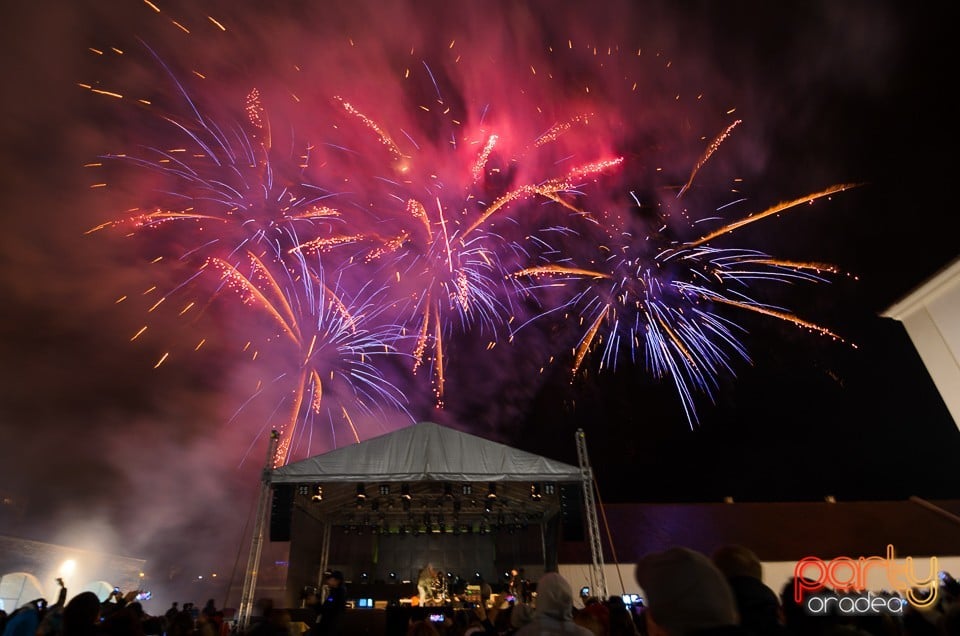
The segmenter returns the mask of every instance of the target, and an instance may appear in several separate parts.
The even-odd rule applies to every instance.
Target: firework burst
[[[517,60],[478,53],[493,45],[483,36],[470,39],[478,48],[451,40],[398,54],[396,43],[382,43],[390,67],[375,91],[348,72],[326,83],[297,63],[295,88],[245,89],[240,105],[209,98],[214,107],[203,110],[175,71],[146,47],[168,82],[158,99],[129,99],[94,82],[83,86],[98,94],[132,101],[162,127],[163,144],[142,144],[137,152],[104,156],[155,177],[139,208],[95,228],[125,229],[166,249],[165,255],[192,270],[158,302],[203,286],[203,293],[240,299],[247,313],[233,324],[237,335],[268,325],[264,351],[284,352],[270,383],[288,387],[274,408],[282,435],[279,462],[311,446],[311,436],[322,420],[326,445],[337,445],[337,430],[356,442],[365,436],[351,417],[355,409],[371,417],[380,409],[403,413],[415,389],[407,374],[429,375],[431,408],[448,404],[447,370],[460,338],[486,339],[489,348],[559,316],[578,325],[568,361],[573,379],[590,366],[614,372],[620,364],[645,364],[651,376],[674,385],[690,426],[696,425],[698,396],[714,399],[719,378],[749,359],[744,327],[736,320],[738,312],[773,318],[839,340],[839,335],[758,296],[761,285],[823,282],[837,271],[831,265],[778,259],[759,250],[727,245],[739,228],[853,188],[849,183],[792,199],[733,222],[704,214],[680,229],[677,218],[689,220],[688,203],[714,158],[745,124],[725,110],[713,139],[695,134],[685,112],[678,155],[666,163],[687,165],[683,173],[654,167],[648,155],[669,145],[656,140],[675,129],[662,126],[681,100],[679,93],[660,99],[640,91],[628,68],[640,52],[566,41],[545,51],[523,71],[525,82],[489,81],[490,71]],[[325,41],[324,52],[347,68],[358,45],[350,38]],[[210,19],[216,30],[227,32],[226,21]],[[657,189],[655,205],[643,197]],[[559,360],[554,350],[536,353]],[[470,68],[464,56],[481,58]]]
[[[354,411],[382,419],[405,413],[403,392],[387,379],[378,360],[396,355],[397,328],[380,318],[386,306],[380,302],[384,290],[365,288],[345,290],[340,283],[347,275],[341,270],[334,285],[325,281],[326,271],[319,261],[311,263],[304,257],[285,261],[278,259],[270,266],[248,251],[242,268],[216,258],[211,261],[211,266],[219,272],[226,287],[235,292],[246,306],[265,315],[275,327],[276,346],[286,350],[289,370],[275,377],[290,387],[276,405],[275,412],[286,414],[273,423],[279,434],[277,464],[287,463],[292,455],[309,455],[311,448],[337,447],[337,430],[348,430],[351,441],[361,442]],[[319,442],[312,441],[314,431],[328,428],[329,434]]]
[[[586,264],[578,266],[563,261],[523,268],[512,275],[530,280],[531,291],[548,286],[574,289],[565,302],[549,310],[575,318],[584,330],[572,353],[571,372],[576,377],[591,356],[598,360],[597,369],[615,371],[619,363],[644,364],[653,377],[673,383],[691,428],[698,422],[697,395],[703,395],[713,402],[720,375],[735,375],[734,358],[750,362],[748,348],[740,337],[747,331],[725,311],[734,309],[781,320],[839,341],[843,339],[829,329],[802,318],[789,309],[770,305],[754,297],[753,289],[760,284],[791,284],[801,282],[826,282],[826,275],[838,273],[832,264],[781,260],[760,251],[737,247],[716,247],[711,244],[752,223],[852,188],[857,184],[841,184],[769,207],[763,211],[726,224],[698,238],[684,241],[668,231],[668,223],[634,232],[622,223],[600,225],[588,240],[578,234],[578,243],[598,246],[598,255],[584,257]],[[696,175],[740,120],[726,128],[708,147],[677,194],[678,201],[690,187]]]
[[[432,108],[439,123],[432,123],[433,138],[421,143],[401,124],[402,135],[391,134],[389,127],[342,97],[335,98],[346,117],[342,128],[364,131],[373,146],[359,152],[356,137],[351,152],[373,163],[364,170],[378,177],[377,195],[366,206],[377,211],[376,221],[365,220],[364,227],[379,227],[361,237],[369,246],[359,259],[379,267],[377,276],[392,281],[398,293],[396,303],[399,318],[412,336],[412,372],[428,367],[435,405],[444,406],[445,369],[450,353],[445,343],[455,334],[489,338],[492,347],[517,311],[515,299],[523,290],[508,273],[529,257],[523,242],[543,229],[543,224],[560,210],[565,214],[584,214],[575,204],[579,184],[616,168],[623,159],[609,156],[563,168],[550,163],[551,168],[534,176],[526,165],[543,166],[541,157],[573,127],[585,125],[588,118],[582,115],[550,127],[534,138],[519,140],[499,132],[495,115],[486,107],[480,112],[460,112],[448,106],[430,66],[421,66],[434,92]],[[446,140],[438,151],[434,146],[437,137]]]

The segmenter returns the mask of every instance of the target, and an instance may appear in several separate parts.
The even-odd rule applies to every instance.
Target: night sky
[[[960,497],[954,468],[960,445],[958,432],[902,326],[879,314],[958,256],[953,166],[957,145],[955,105],[948,96],[953,54],[945,8],[903,2],[525,2],[461,3],[295,2],[210,2],[161,5],[87,1],[4,4],[0,18],[3,61],[0,286],[5,305],[0,320],[0,422],[5,450],[0,466],[0,493],[11,500],[0,518],[1,533],[146,557],[175,576],[188,563],[230,570],[256,493],[272,406],[244,405],[257,381],[275,379],[270,349],[254,360],[245,346],[265,330],[237,300],[216,302],[195,322],[164,311],[148,315],[151,285],[175,286],[187,267],[173,258],[151,264],[161,248],[190,250],[172,231],[157,239],[122,228],[88,233],[90,229],[162,200],[164,176],[117,161],[90,169],[103,155],[179,143],[158,113],[184,111],[173,84],[143,43],[155,50],[201,107],[221,117],[243,117],[244,98],[256,86],[270,103],[275,144],[355,141],[360,158],[339,166],[370,191],[377,182],[373,134],[329,127],[311,105],[339,95],[363,104],[365,115],[421,139],[420,157],[446,169],[439,124],[416,111],[433,88],[423,80],[428,63],[453,108],[476,114],[474,99],[489,100],[492,119],[517,136],[544,129],[578,108],[598,108],[599,132],[576,134],[563,143],[597,146],[628,159],[610,186],[628,206],[627,190],[676,193],[713,137],[735,118],[743,121],[699,170],[688,200],[709,210],[743,198],[727,221],[841,182],[860,186],[739,229],[730,243],[790,260],[834,263],[839,271],[823,283],[764,287],[763,298],[843,337],[838,341],[769,317],[724,310],[739,326],[750,361],[733,358],[732,373],[719,374],[714,399],[696,398],[698,421],[692,428],[671,383],[652,378],[641,361],[601,370],[595,355],[571,384],[569,345],[572,320],[518,333],[513,343],[471,330],[449,338],[445,409],[434,408],[426,373],[401,386],[409,415],[357,420],[362,439],[420,420],[434,421],[575,464],[574,430],[583,427],[604,501],[794,500]],[[314,455],[354,439],[345,428],[329,427],[298,452]],[[510,176],[518,180],[551,167],[546,159]],[[419,89],[398,88],[407,63]],[[406,373],[410,367],[390,361],[386,374]],[[136,95],[150,98],[158,108],[138,108]],[[125,94],[118,100],[85,87]],[[597,206],[616,207],[612,194]]]

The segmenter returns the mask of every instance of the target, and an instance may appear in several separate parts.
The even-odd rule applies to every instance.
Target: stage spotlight
[[[486,495],[488,499],[497,499],[496,484],[497,483],[491,482],[488,485],[488,491]]]
[[[359,499],[365,499],[366,497],[365,488],[364,484],[358,484],[356,488],[356,497]]]
[[[542,494],[540,484],[536,483],[532,483],[530,487],[530,493],[531,499],[536,500],[542,499]]]
[[[316,485],[314,491],[312,497],[311,496],[312,501],[317,502],[322,501],[323,497],[323,490],[321,485]]]

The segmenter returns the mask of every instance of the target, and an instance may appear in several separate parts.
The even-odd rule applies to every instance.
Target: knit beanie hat
[[[636,581],[643,591],[650,616],[657,624],[672,634],[682,635],[695,630],[734,625],[738,624],[738,616],[734,597],[725,577],[706,555],[683,547],[675,547],[664,551],[648,554],[639,561],[635,570]]]

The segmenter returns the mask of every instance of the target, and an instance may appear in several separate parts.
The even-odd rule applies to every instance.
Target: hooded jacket
[[[537,583],[536,607],[533,620],[516,632],[514,636],[558,636],[563,635],[586,636],[594,636],[592,632],[586,628],[576,624],[573,620],[573,599],[570,585],[559,573],[546,573]]]

